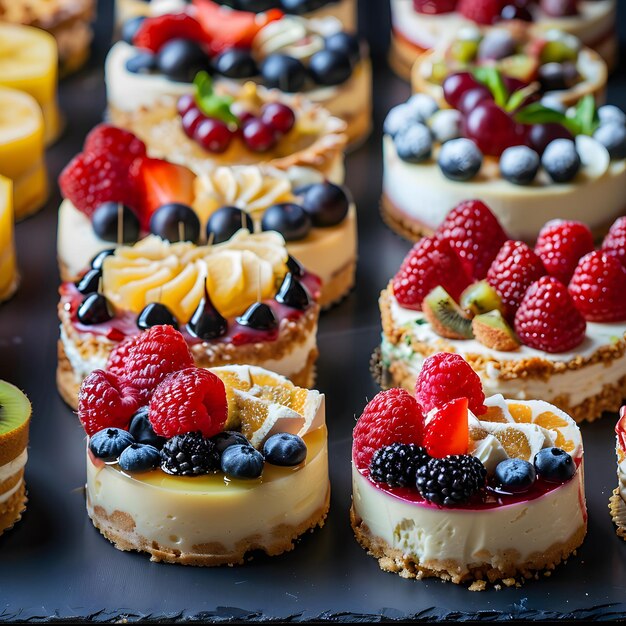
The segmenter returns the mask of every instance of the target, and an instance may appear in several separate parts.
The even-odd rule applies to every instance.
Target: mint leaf
[[[532,83],[513,92],[510,96],[506,104],[505,109],[508,113],[509,112],[513,111],[520,107],[524,99],[538,91],[539,87],[538,83]]]
[[[496,104],[501,107],[505,107],[508,99],[508,92],[500,71],[494,67],[485,67],[475,67],[472,71],[473,76],[487,87],[493,96]]]
[[[579,125],[576,119],[567,117],[564,113],[548,107],[540,102],[535,102],[528,105],[516,113],[514,117],[517,122],[524,124],[538,124],[555,123],[560,124],[566,128],[574,135],[582,134]]]
[[[599,122],[594,97],[590,94],[586,94],[577,104],[575,110],[574,120],[579,130],[579,134],[592,135],[594,131],[597,127]]]
[[[209,117],[221,120],[227,124],[239,125],[239,120],[232,112],[230,107],[233,101],[233,97],[219,95],[214,92],[212,79],[207,72],[203,71],[197,74],[193,82],[196,89],[196,102],[200,110]]]

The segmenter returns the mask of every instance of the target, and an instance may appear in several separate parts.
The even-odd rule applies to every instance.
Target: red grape
[[[193,138],[206,150],[213,153],[223,153],[228,147],[233,135],[226,124],[219,120],[212,118],[205,118],[197,127]]]
[[[193,138],[196,130],[198,126],[206,117],[197,107],[193,107],[188,110],[182,117],[182,126],[184,131],[188,137]]]
[[[564,127],[557,123],[548,123],[544,124],[535,124],[530,127],[529,132],[529,143],[532,148],[541,155],[544,151],[547,145],[554,140],[560,138],[568,139],[573,141],[575,137]]]
[[[488,102],[492,101],[493,97],[491,93],[487,87],[481,85],[471,89],[463,93],[459,100],[457,108],[462,112],[468,115],[479,103],[487,101]]]
[[[295,123],[295,115],[291,108],[284,104],[277,102],[269,103],[264,106],[261,113],[261,120],[273,128],[277,133],[285,134],[289,132],[293,127]]]
[[[197,108],[194,96],[191,94],[184,94],[178,99],[177,104],[177,111],[181,117],[185,115],[189,110],[193,108]]]
[[[526,143],[525,130],[522,126],[517,124],[505,111],[492,102],[480,102],[465,118],[465,136],[476,143],[483,155],[500,156],[505,149],[509,147]]]
[[[448,75],[443,83],[443,87],[444,97],[447,103],[454,108],[458,108],[458,103],[462,94],[473,88],[481,86],[469,72],[460,72]]]
[[[255,119],[247,122],[243,128],[243,139],[248,148],[255,152],[265,152],[272,148],[276,143],[276,135],[274,129],[266,123],[259,119]]]

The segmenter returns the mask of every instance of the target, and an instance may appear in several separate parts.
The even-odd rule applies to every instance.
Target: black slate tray
[[[348,157],[348,181],[359,207],[360,260],[357,289],[339,306],[322,316],[319,339],[318,387],[327,394],[332,490],[331,510],[325,528],[303,538],[295,551],[276,558],[258,556],[243,567],[205,569],[150,563],[144,555],[118,552],[93,528],[84,510],[84,436],[76,418],[57,396],[54,379],[58,330],[56,312],[58,277],[55,252],[56,209],[60,200],[55,186],[46,210],[16,227],[23,283],[17,297],[0,308],[0,376],[24,388],[34,404],[29,466],[26,471],[30,502],[25,516],[16,528],[0,538],[0,621],[37,621],[200,620],[231,621],[285,620],[364,621],[455,619],[468,620],[612,619],[626,617],[626,545],[616,537],[607,509],[608,498],[616,484],[613,429],[616,415],[583,427],[586,450],[586,477],[590,532],[578,554],[549,577],[527,582],[523,587],[476,593],[437,580],[411,581],[380,571],[376,562],[355,543],[349,523],[351,429],[365,402],[378,391],[368,372],[369,357],[380,336],[377,296],[410,246],[383,226],[377,209],[381,185],[380,131],[386,110],[407,96],[408,86],[392,76],[385,63],[388,27],[386,1],[361,0],[361,20],[375,53],[375,133],[363,147]],[[104,108],[102,61],[110,38],[112,2],[101,2],[95,53],[89,68],[61,84],[61,102],[69,123],[66,134],[48,153],[52,182],[66,162],[79,151],[86,132],[101,119]],[[625,65],[611,78],[611,100],[626,108]]]

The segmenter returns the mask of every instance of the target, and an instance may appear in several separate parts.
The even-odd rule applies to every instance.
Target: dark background
[[[370,41],[374,58],[375,131],[364,146],[347,157],[347,180],[359,208],[360,257],[356,289],[341,305],[322,316],[319,337],[318,388],[327,394],[332,494],[331,510],[325,528],[305,537],[293,552],[276,558],[259,557],[242,567],[205,569],[150,563],[145,555],[117,552],[92,526],[84,510],[84,436],[76,418],[58,397],[55,385],[57,322],[56,212],[60,199],[55,180],[65,163],[80,150],[85,135],[102,117],[105,105],[102,63],[111,39],[112,0],[101,0],[94,54],[88,68],[61,83],[60,98],[68,123],[64,137],[47,152],[53,194],[43,212],[17,226],[17,242],[23,282],[16,297],[0,308],[0,376],[25,389],[34,406],[27,480],[30,502],[24,518],[15,529],[0,538],[0,620],[91,619],[98,621],[148,618],[238,620],[278,619],[375,620],[411,618],[485,619],[626,618],[626,544],[616,537],[607,509],[608,498],[616,484],[613,428],[615,415],[584,427],[589,534],[578,554],[548,578],[528,582],[523,588],[477,593],[438,580],[410,581],[380,571],[376,562],[357,545],[349,525],[351,432],[355,417],[377,390],[368,372],[369,355],[379,340],[378,293],[397,269],[409,245],[385,228],[377,211],[381,187],[381,129],[386,110],[407,97],[409,86],[393,76],[386,66],[389,25],[387,0],[360,0],[361,31]],[[626,109],[626,62],[612,76],[608,99]],[[626,36],[626,2],[621,0],[619,24],[622,36],[622,61]]]

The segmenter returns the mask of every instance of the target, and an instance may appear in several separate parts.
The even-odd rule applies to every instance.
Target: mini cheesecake
[[[618,482],[618,487],[614,490],[609,502],[609,508],[612,519],[615,526],[617,535],[626,541],[626,407],[622,407],[620,411],[620,418],[615,426],[616,438],[617,472]]]

